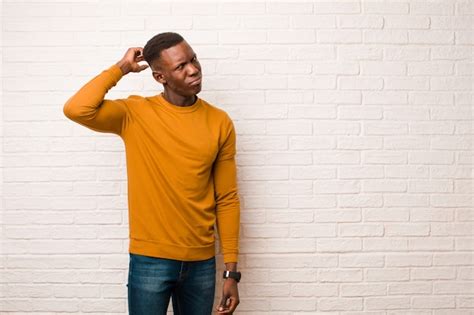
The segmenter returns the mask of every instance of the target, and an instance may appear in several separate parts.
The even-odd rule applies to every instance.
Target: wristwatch
[[[239,282],[241,278],[241,274],[240,272],[236,272],[225,270],[223,273],[223,277],[224,279],[231,278],[235,280],[237,281],[235,282]]]

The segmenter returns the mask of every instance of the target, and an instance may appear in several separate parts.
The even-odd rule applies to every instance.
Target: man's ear
[[[166,78],[165,80],[163,73],[160,71],[152,71],[152,74],[155,80],[160,83],[163,84],[167,83],[166,82]]]

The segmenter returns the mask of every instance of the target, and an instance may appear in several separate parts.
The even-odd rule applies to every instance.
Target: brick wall
[[[2,188],[0,279],[1,285],[0,310],[1,314],[127,313],[126,289],[128,258],[127,192],[124,147],[119,137],[92,131],[68,120],[61,111],[66,100],[91,78],[119,60],[130,46],[142,46],[156,33],[172,30],[182,34],[198,54],[204,71],[202,98],[226,110],[233,119],[238,133],[238,172],[242,206],[240,269],[243,273],[237,314],[273,314],[465,315],[474,313],[472,163],[472,40],[473,12],[472,1],[417,1],[179,2],[115,0],[37,1],[2,1],[2,159],[1,164]],[[153,95],[162,90],[147,71],[125,76],[106,98],[126,97],[130,94]],[[220,299],[221,281],[216,286],[216,302]],[[219,256],[219,275],[224,264]]]

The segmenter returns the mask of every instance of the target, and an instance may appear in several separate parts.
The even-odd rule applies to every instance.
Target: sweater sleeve
[[[221,251],[223,255],[224,263],[233,262],[238,262],[239,244],[240,212],[240,204],[237,186],[236,165],[235,157],[236,151],[236,136],[234,127],[230,118],[228,125],[222,146],[221,146],[215,162],[213,171],[215,190],[217,221],[217,225],[220,241]]]
[[[122,78],[123,74],[119,66],[115,64],[103,71],[87,83],[78,91],[74,95],[68,99],[63,108],[64,115],[72,120],[93,130],[101,132],[114,133],[121,136],[127,118],[128,110],[124,99],[110,100],[105,100],[104,98],[109,89],[116,85],[118,81]]]

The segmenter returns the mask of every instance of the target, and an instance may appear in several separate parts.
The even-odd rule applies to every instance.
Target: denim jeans
[[[174,314],[181,315],[208,315],[212,314],[215,293],[216,265],[215,257],[199,261],[183,261],[153,257],[129,253],[130,257],[128,279],[128,307],[130,315],[166,315],[171,296]]]

